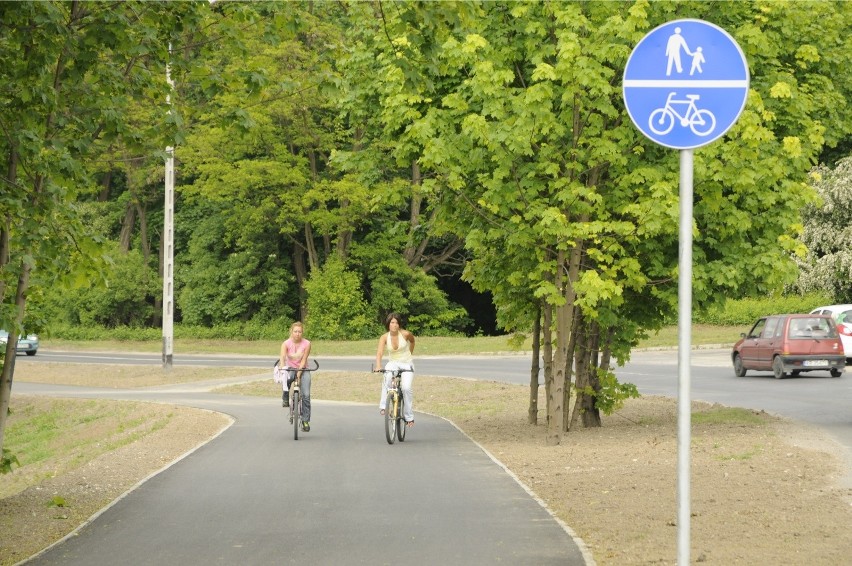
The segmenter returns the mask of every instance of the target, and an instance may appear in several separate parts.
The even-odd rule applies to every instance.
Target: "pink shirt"
[[[310,341],[303,338],[300,342],[296,343],[291,339],[289,337],[284,343],[286,351],[285,367],[296,368],[300,367],[300,363],[305,351],[310,345]]]

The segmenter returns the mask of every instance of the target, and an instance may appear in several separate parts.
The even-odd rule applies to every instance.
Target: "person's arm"
[[[299,367],[304,368],[307,364],[309,357],[311,349],[311,344],[309,340],[307,346],[303,351],[302,357],[299,362]]]
[[[406,341],[408,342],[409,346],[409,350],[411,354],[413,354],[415,346],[415,339],[414,335],[410,332],[408,331],[404,331],[406,334]]]
[[[381,369],[381,362],[383,354],[385,347],[387,334],[382,334],[378,342],[378,344],[375,362],[374,369]]]

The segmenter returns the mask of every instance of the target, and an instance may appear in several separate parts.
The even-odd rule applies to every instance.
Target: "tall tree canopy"
[[[0,146],[6,158],[0,202],[0,324],[13,336],[25,326],[38,330],[44,322],[26,314],[27,296],[34,290],[50,287],[62,277],[91,285],[104,278],[101,268],[109,258],[98,243],[103,237],[82,221],[77,199],[100,192],[93,175],[104,168],[101,162],[115,159],[115,148],[126,155],[141,151],[150,156],[181,139],[181,112],[167,105],[166,65],[170,65],[174,77],[190,76],[189,59],[204,43],[205,33],[219,32],[230,38],[245,9],[238,4],[228,8],[229,18],[220,18],[222,11],[211,10],[209,2],[72,2],[0,2],[0,101],[2,105]],[[15,340],[8,340],[0,385],[0,444],[1,448],[14,370]]]
[[[845,3],[569,2],[504,3],[480,2],[425,4],[382,2],[380,17],[366,12],[364,28],[371,29],[376,56],[370,84],[360,83],[377,97],[386,131],[396,134],[398,159],[417,159],[424,171],[426,192],[443,205],[444,218],[465,240],[474,257],[465,273],[475,284],[493,292],[507,328],[528,328],[533,304],[540,300],[545,312],[545,331],[555,330],[554,367],[549,389],[549,441],[557,442],[568,421],[564,418],[571,367],[576,368],[580,407],[586,424],[600,423],[595,416],[608,384],[618,392],[607,366],[610,352],[624,359],[639,330],[656,328],[669,319],[677,304],[678,154],[655,146],[636,132],[624,112],[620,83],[624,65],[633,46],[652,27],[681,16],[710,20],[728,30],[742,44],[752,70],[752,87],[745,113],[724,140],[695,152],[694,300],[699,310],[731,296],[776,288],[796,275],[788,254],[798,247],[799,210],[814,199],[804,177],[825,144],[833,145],[850,131],[850,115],[841,111],[850,92],[848,77],[836,77],[833,70],[850,45],[843,28],[851,10]],[[519,300],[531,308],[516,309]]]

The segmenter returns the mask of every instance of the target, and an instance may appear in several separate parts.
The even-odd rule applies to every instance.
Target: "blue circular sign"
[[[632,121],[643,134],[660,145],[676,149],[692,149],[708,144],[724,135],[737,120],[746,103],[750,78],[745,56],[736,41],[724,30],[709,22],[693,19],[684,19],[668,22],[650,31],[636,46],[628,59],[623,78],[623,92],[626,107]]]

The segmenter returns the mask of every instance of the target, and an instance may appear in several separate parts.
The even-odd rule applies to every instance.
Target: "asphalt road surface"
[[[481,448],[445,420],[418,413],[416,426],[408,431],[405,443],[386,444],[383,422],[374,406],[314,401],[311,430],[296,441],[281,404],[271,399],[213,394],[188,384],[136,391],[101,390],[15,382],[15,393],[160,401],[216,410],[234,416],[235,423],[212,441],[135,488],[74,535],[26,563],[34,565],[195,564],[356,564],[463,565],[494,564],[578,565],[595,563],[579,540]]]
[[[374,407],[318,403],[313,430],[295,442],[279,407],[269,406],[268,400],[232,398],[198,392],[184,384],[168,391],[121,392],[126,399],[146,396],[231,413],[238,421],[226,433],[126,496],[79,534],[32,563],[36,564],[189,563],[209,562],[255,564],[302,562],[329,563],[490,564],[501,561],[517,564],[583,564],[584,548],[497,464],[447,422],[420,414],[405,443],[388,446]],[[726,349],[692,351],[690,360],[691,398],[775,413],[820,426],[845,445],[847,459],[852,448],[852,369],[837,379],[822,371],[776,381],[769,371],[736,378]],[[529,359],[523,356],[418,357],[417,374],[488,379],[522,384],[529,382]],[[630,363],[615,370],[620,380],[636,384],[642,394],[678,397],[677,351],[635,352]],[[41,351],[36,357],[18,356],[18,363],[59,362],[160,364],[159,354],[67,353]],[[174,356],[175,365],[243,366],[269,373],[275,356]],[[320,359],[321,370],[368,371],[372,356]],[[116,397],[114,390],[100,392],[16,383],[14,392],[41,387],[40,394]]]

